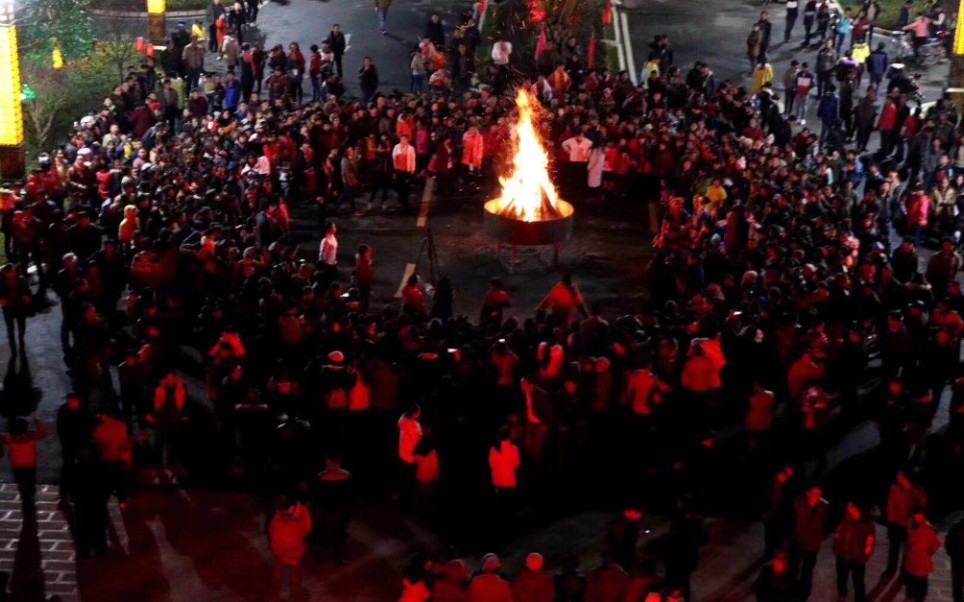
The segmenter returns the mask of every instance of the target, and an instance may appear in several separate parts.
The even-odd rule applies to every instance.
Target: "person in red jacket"
[[[302,560],[307,549],[306,539],[312,528],[312,521],[309,510],[301,503],[285,498],[281,502],[277,511],[269,522],[268,533],[273,559],[271,575],[271,590],[269,594],[273,599],[279,597],[284,583],[284,575],[286,568],[290,576],[289,590],[292,600],[307,600],[307,593],[302,586]]]
[[[906,589],[906,599],[910,602],[922,602],[926,599],[928,590],[928,577],[934,571],[933,556],[941,547],[941,542],[934,527],[927,521],[925,513],[922,509],[917,509],[912,513],[907,535],[907,548],[904,560],[904,577]]]
[[[114,406],[107,409],[97,417],[92,439],[99,459],[104,469],[106,479],[111,491],[116,494],[121,509],[127,509],[127,474],[132,464],[133,442],[127,424],[121,419],[119,407]]]
[[[514,602],[509,582],[502,578],[498,571],[502,568],[501,562],[497,555],[489,553],[482,558],[482,567],[481,572],[472,578],[467,589],[468,602]]]
[[[795,566],[800,567],[799,574],[799,585],[804,598],[809,597],[812,586],[813,573],[819,551],[826,534],[825,528],[829,506],[828,502],[822,498],[823,492],[822,487],[818,485],[812,485],[795,501],[794,512],[793,534],[791,552]]]
[[[928,501],[926,492],[912,482],[904,471],[899,471],[895,482],[889,489],[886,516],[887,520],[888,552],[888,560],[885,573],[892,574],[896,573],[901,547],[906,545],[908,529],[912,512],[916,509],[926,509]]]
[[[2,436],[0,440],[8,449],[10,462],[21,499],[22,505],[25,510],[33,508],[36,489],[37,450],[37,442],[45,438],[47,433],[46,426],[35,417],[32,423],[34,428],[30,429],[31,421],[25,417],[18,417],[12,421],[10,433]]]
[[[837,587],[839,599],[846,600],[848,593],[848,578],[852,576],[855,598],[855,602],[864,602],[866,598],[864,577],[866,564],[873,552],[875,541],[875,526],[864,511],[852,501],[847,504],[846,514],[834,533],[833,548],[836,559]]]
[[[511,588],[514,599],[518,602],[524,601],[529,602],[552,602],[555,598],[554,575],[544,570],[544,557],[538,553],[530,553],[526,559],[525,567],[512,581]]]

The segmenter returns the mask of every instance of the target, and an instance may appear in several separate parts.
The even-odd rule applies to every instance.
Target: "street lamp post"
[[[150,42],[156,46],[165,44],[166,40],[166,0],[146,0],[147,4],[148,22],[148,35]]]
[[[25,176],[24,128],[21,97],[22,91],[19,60],[19,53],[16,27],[14,23],[14,0],[0,0],[0,181],[19,181]]]

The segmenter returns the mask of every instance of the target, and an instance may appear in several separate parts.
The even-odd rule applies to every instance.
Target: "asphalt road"
[[[388,34],[383,36],[376,29],[377,22],[372,0],[288,0],[284,3],[271,2],[262,7],[258,20],[259,27],[266,36],[267,47],[297,41],[303,49],[323,40],[336,22],[349,38],[350,48],[344,57],[345,83],[349,93],[358,93],[357,71],[365,56],[372,56],[379,72],[382,92],[389,92],[394,89],[407,91],[410,84],[410,51],[420,40],[431,13],[436,10],[442,15],[447,36],[457,23],[457,12],[471,6],[468,2],[427,2],[420,0],[407,0],[394,3],[388,14]]]

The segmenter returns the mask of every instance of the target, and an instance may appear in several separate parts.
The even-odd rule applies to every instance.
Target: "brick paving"
[[[131,508],[122,515],[114,503],[111,508],[111,552],[107,559],[76,563],[68,522],[58,506],[56,486],[39,487],[35,522],[23,523],[19,498],[13,484],[0,485],[0,571],[11,573],[11,600],[39,602],[56,593],[64,602],[129,600],[167,602],[184,600],[255,602],[262,599],[270,557],[264,532],[262,503],[250,495],[182,491],[149,491],[140,493]],[[306,584],[313,600],[388,602],[395,600],[402,572],[413,548],[439,549],[439,541],[416,522],[398,515],[394,506],[374,506],[360,511],[349,531],[349,563],[335,564],[324,540],[314,543],[306,560]],[[763,563],[762,524],[728,519],[708,519],[709,544],[702,549],[699,568],[693,578],[693,599],[699,602],[734,602],[753,599],[752,586]],[[551,567],[556,569],[567,555],[577,555],[584,570],[589,571],[600,559],[607,514],[588,511],[533,530],[508,544],[502,554],[507,572],[519,570],[528,551],[542,551]],[[904,599],[900,582],[881,577],[888,547],[883,526],[877,525],[878,544],[867,569],[867,589],[871,602],[890,602]],[[829,537],[819,555],[811,600],[821,602],[836,600],[834,562]],[[943,549],[936,555],[928,601],[951,602],[950,567]],[[666,530],[666,522],[654,518],[648,526],[654,539]],[[473,568],[481,553],[473,552],[467,560]]]
[[[58,595],[63,602],[79,602],[74,546],[68,522],[58,505],[58,487],[46,485],[38,487],[36,505],[35,520],[24,520],[20,499],[14,484],[1,484],[0,489],[0,570],[11,574],[9,589],[13,600],[28,602],[44,600],[45,596]]]

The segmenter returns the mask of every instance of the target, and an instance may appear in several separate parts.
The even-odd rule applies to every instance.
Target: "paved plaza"
[[[13,485],[0,486],[0,570],[10,573],[10,600],[40,602],[56,594],[61,601],[254,602],[264,599],[270,556],[265,530],[265,513],[271,501],[259,495],[199,487],[177,489],[148,485],[137,491],[128,510],[111,507],[111,550],[106,560],[76,560],[67,518],[58,502],[59,450],[54,433],[39,446],[39,493],[35,518],[23,517]],[[560,268],[507,273],[494,245],[481,233],[481,194],[440,198],[420,190],[412,212],[382,211],[338,217],[341,264],[348,267],[357,244],[368,243],[375,249],[375,304],[395,304],[404,276],[415,270],[427,276],[428,259],[420,253],[429,228],[434,238],[440,270],[454,281],[456,312],[476,316],[489,276],[501,275],[513,299],[513,310],[526,316],[564,271],[571,271],[587,299],[611,315],[631,310],[641,301],[650,254],[642,207],[579,208],[573,239],[561,248]],[[337,563],[323,528],[306,561],[306,585],[313,600],[384,602],[397,601],[402,574],[414,550],[436,550],[453,544],[475,569],[484,549],[446,540],[417,519],[405,515],[390,501],[372,500],[361,504],[349,527],[347,564]],[[322,39],[335,21],[352,37],[345,67],[349,92],[356,91],[355,71],[364,55],[374,56],[381,74],[383,91],[408,88],[408,52],[421,34],[430,11],[438,8],[450,26],[467,3],[396,2],[390,11],[388,36],[378,35],[369,2],[294,0],[286,4],[269,3],[263,7],[259,23],[270,45],[298,40],[303,48]],[[676,46],[676,62],[685,68],[696,59],[708,61],[721,79],[742,78],[744,40],[761,7],[756,3],[728,0],[683,4],[666,0],[655,0],[626,11],[637,71],[645,60],[646,45],[655,33],[670,33]],[[693,581],[694,601],[747,600],[763,561],[762,525],[755,520],[708,518],[710,538]],[[598,509],[556,517],[523,530],[499,550],[509,573],[519,570],[528,551],[541,551],[553,571],[572,553],[586,572],[599,562],[609,511]],[[5,407],[25,403],[8,392],[33,390],[36,416],[53,426],[56,410],[71,384],[62,364],[59,335],[60,313],[56,307],[28,321],[27,365],[5,373]],[[877,524],[878,546],[866,572],[872,602],[903,599],[899,581],[880,578],[887,547],[883,526]],[[830,455],[838,471],[877,443],[874,428],[864,421],[843,438]],[[293,234],[309,257],[318,251],[319,223],[316,208],[304,203],[292,207]],[[812,601],[835,600],[833,558],[828,540],[818,563]],[[929,600],[951,601],[947,556],[939,551]],[[776,44],[774,51],[777,74],[797,51]],[[668,526],[657,516],[649,518],[650,540],[657,540]],[[931,96],[943,75],[934,69],[927,74]],[[10,367],[6,342],[0,343],[0,367]],[[205,398],[199,378],[188,382],[196,398]],[[12,482],[8,463],[0,462],[0,479]],[[782,20],[776,18],[774,40],[782,35]],[[781,15],[782,5],[773,4],[770,13]]]

